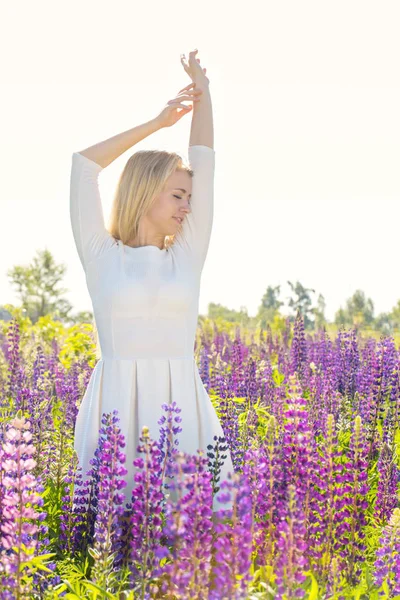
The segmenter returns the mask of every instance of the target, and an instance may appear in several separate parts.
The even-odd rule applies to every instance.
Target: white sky
[[[328,319],[360,287],[375,303],[375,314],[390,310],[400,298],[399,249],[400,184],[400,5],[396,0],[272,1],[261,0],[235,4],[227,0],[181,3],[71,0],[67,2],[14,0],[3,13],[0,41],[2,55],[1,84],[1,137],[0,304],[19,302],[5,274],[13,265],[30,263],[37,249],[47,248],[69,268],[64,283],[75,310],[93,310],[72,236],[69,215],[69,182],[72,153],[153,118],[190,80],[180,63],[180,55],[198,47],[202,66],[207,67],[214,112],[216,162],[214,227],[201,285],[200,312],[205,314],[209,301],[220,303],[236,310],[245,305],[253,316],[268,285],[282,285],[282,300],[290,294],[286,280],[297,281],[325,296]],[[171,128],[164,129],[134,146],[100,174],[104,213],[107,221],[115,184],[128,158],[138,149],[153,148],[172,150],[186,154],[192,117],[189,113]]]

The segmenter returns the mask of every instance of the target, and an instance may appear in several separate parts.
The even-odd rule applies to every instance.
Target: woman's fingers
[[[195,98],[187,96],[181,96],[177,98],[170,100],[167,104],[177,103],[187,100],[195,102],[200,101],[200,98]]]
[[[172,106],[175,108],[181,107],[186,109],[191,108],[191,105],[189,105],[189,106],[179,102],[172,100],[168,102],[167,105]]]
[[[192,82],[185,87],[180,90],[179,90],[178,94],[179,93],[183,91],[188,90],[189,88],[194,86],[195,84],[195,82]]]
[[[185,97],[198,96],[200,96],[203,92],[201,89],[197,88],[196,89],[190,90],[186,90],[186,94]],[[178,96],[181,100],[183,96],[179,95],[185,91],[183,89],[178,95]]]

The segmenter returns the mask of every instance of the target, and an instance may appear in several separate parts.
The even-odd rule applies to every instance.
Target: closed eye
[[[181,199],[183,198],[176,195],[172,195],[175,197],[179,199]],[[189,205],[191,202],[191,197],[189,200]]]

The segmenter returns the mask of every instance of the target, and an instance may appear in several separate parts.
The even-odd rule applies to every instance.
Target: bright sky
[[[93,310],[72,234],[69,215],[69,185],[71,154],[153,118],[190,80],[180,62],[180,54],[196,49],[209,78],[214,114],[216,164],[214,225],[201,285],[200,312],[205,314],[209,301],[237,309],[244,305],[253,316],[268,285],[281,285],[283,301],[289,294],[288,280],[297,281],[325,296],[328,320],[356,289],[362,289],[375,303],[375,313],[390,311],[400,297],[399,255],[400,177],[400,47],[399,26],[400,8],[397,1],[249,1],[235,5],[226,0],[183,3],[74,0],[67,2],[15,0],[7,5],[0,40],[3,59],[1,79],[1,143],[0,304],[19,303],[5,272],[13,266],[30,263],[37,249],[49,248],[57,262],[68,266],[64,285],[76,310]],[[173,150],[187,155],[191,118],[189,113],[173,127],[164,129],[134,146],[100,174],[104,213],[107,221],[116,182],[128,158],[137,150],[151,148]]]

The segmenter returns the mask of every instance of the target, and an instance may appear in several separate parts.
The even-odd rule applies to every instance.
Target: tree
[[[310,296],[310,292],[315,293],[316,290],[305,288],[298,280],[295,285],[289,281],[288,282],[294,297],[289,297],[288,302],[289,306],[293,309],[294,316],[292,317],[292,321],[299,311],[303,317],[304,321],[304,325],[307,330],[314,326],[314,320],[308,316],[313,314],[313,309],[311,308],[312,300]]]
[[[346,308],[344,309],[341,307],[335,316],[335,322],[338,325],[353,326],[371,326],[374,321],[374,306],[372,301],[370,298],[366,298],[365,293],[361,290],[356,290],[352,297],[346,301]]]
[[[16,286],[21,301],[22,307],[26,310],[26,314],[30,319],[35,324],[39,318],[50,313],[61,319],[68,319],[72,306],[69,301],[62,297],[68,290],[64,288],[57,289],[58,284],[60,283],[66,271],[66,265],[56,265],[52,254],[46,249],[42,251],[37,251],[37,255],[33,259],[31,264],[27,266],[15,266],[7,272],[11,284]]]
[[[226,321],[233,322],[241,323],[246,326],[252,318],[248,316],[247,308],[243,306],[240,307],[240,311],[236,311],[228,308],[220,304],[212,303],[212,302],[208,304],[208,318],[213,319],[221,318]]]
[[[315,322],[315,328],[318,329],[322,328],[326,323],[325,311],[326,309],[326,303],[323,295],[319,294],[317,302],[317,307],[311,309],[315,319],[314,324]]]
[[[266,291],[261,300],[261,305],[260,309],[272,309],[279,312],[279,309],[284,303],[278,300],[278,297],[280,293],[280,287],[279,285],[275,287],[268,286]]]
[[[266,291],[263,296],[261,300],[261,304],[258,309],[256,317],[256,322],[262,329],[266,328],[268,323],[272,323],[277,315],[279,316],[279,309],[284,303],[278,299],[280,292],[280,287],[279,285],[275,287],[268,286]]]
[[[400,299],[397,304],[392,309],[389,313],[382,313],[377,316],[375,320],[375,329],[385,335],[393,335],[395,332],[400,330]]]

